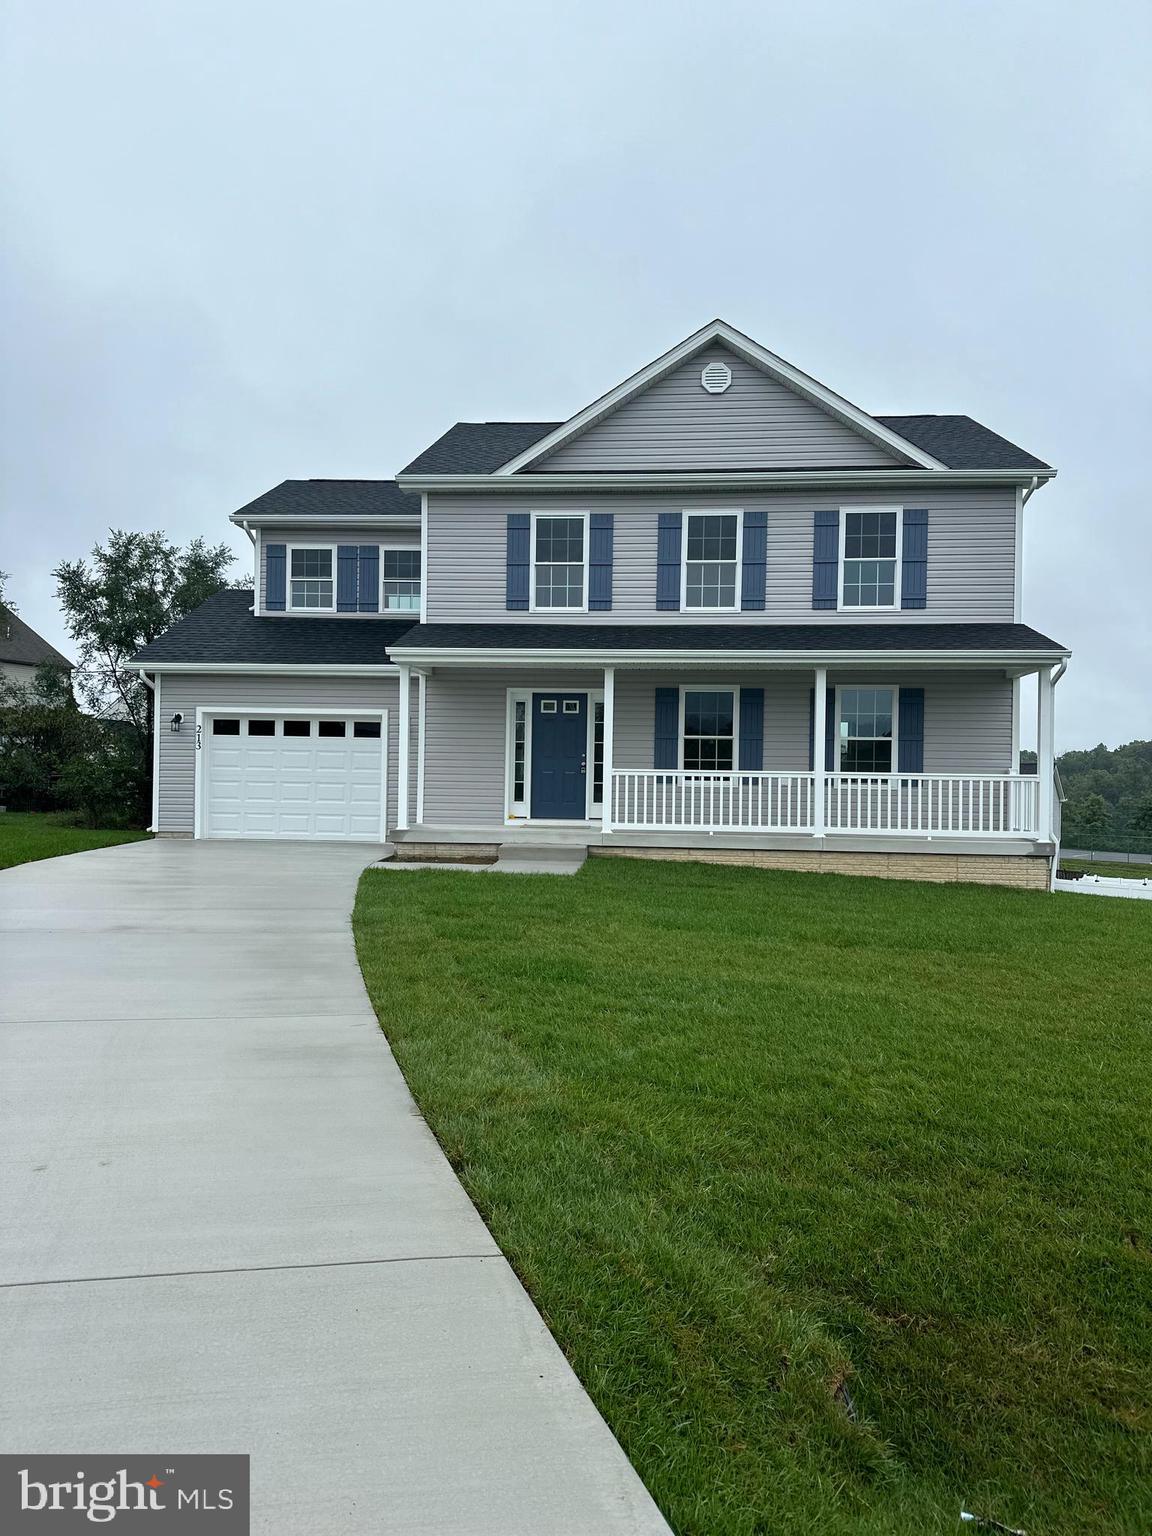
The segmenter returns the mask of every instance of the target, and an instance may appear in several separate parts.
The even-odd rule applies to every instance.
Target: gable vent
[[[730,387],[732,380],[732,373],[730,368],[722,362],[716,361],[708,364],[701,372],[701,383],[704,390],[712,394],[719,394],[724,392]]]

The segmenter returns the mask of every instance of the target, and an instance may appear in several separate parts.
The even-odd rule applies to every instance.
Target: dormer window
[[[314,547],[292,546],[289,550],[289,605],[293,610],[335,611],[334,590],[335,550],[332,546]]]

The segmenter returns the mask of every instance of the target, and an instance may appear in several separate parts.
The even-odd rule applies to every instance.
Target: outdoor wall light
[[[174,733],[179,733],[184,718],[182,712],[176,712],[171,716],[170,725],[170,730]]]

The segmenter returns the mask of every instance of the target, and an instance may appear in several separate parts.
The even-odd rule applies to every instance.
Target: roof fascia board
[[[324,527],[330,523],[333,527],[342,526],[346,527],[419,528],[421,521],[419,509],[410,514],[370,514],[348,515],[330,513],[261,515],[241,517],[236,514],[231,514],[228,520],[237,526],[248,525],[254,527]]]
[[[543,497],[551,490],[656,489],[702,490],[731,488],[764,489],[970,485],[1029,485],[1034,480],[1046,481],[1055,478],[1057,470],[1007,469],[895,469],[786,471],[782,472],[734,471],[702,471],[664,474],[560,473],[510,477],[480,474],[418,475],[399,477],[405,486],[423,492],[524,492]]]
[[[709,323],[577,413],[559,427],[493,472],[496,477],[512,476],[569,441],[708,345],[719,342],[812,402],[826,410],[868,438],[924,468],[941,469],[946,466],[839,395],[719,319]]]
[[[232,674],[295,675],[318,676],[384,676],[397,674],[400,668],[395,664],[293,664],[246,662],[227,663],[215,662],[190,662],[146,661],[125,663],[126,670],[156,672]]]
[[[876,666],[889,663],[913,663],[926,666],[970,666],[975,662],[993,667],[1018,666],[1037,667],[1070,657],[1070,650],[958,650],[945,652],[920,649],[799,650],[595,649],[473,647],[469,648],[440,648],[398,645],[390,652],[398,661],[409,664],[449,662],[469,666],[495,665],[558,664],[571,666],[636,665],[660,666],[670,664],[724,666],[736,669],[749,665],[773,665],[778,667],[829,666],[854,663]]]

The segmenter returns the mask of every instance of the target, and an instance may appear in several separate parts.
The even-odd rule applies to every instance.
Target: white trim
[[[586,493],[608,489],[689,490],[702,493],[732,489],[897,488],[908,487],[1029,485],[1034,478],[1043,483],[1055,478],[1058,471],[1035,472],[1016,469],[936,470],[898,468],[853,470],[753,471],[702,470],[690,472],[549,472],[531,476],[502,478],[500,474],[420,474],[398,477],[398,482],[413,491],[540,495],[545,484],[549,492],[575,490]]]
[[[256,616],[260,616],[262,612],[262,595],[264,583],[263,568],[263,543],[261,527],[257,526],[253,536],[255,568],[253,612]]]
[[[812,756],[811,771],[813,775],[812,836],[822,838],[825,832],[825,787],[828,774],[826,760],[827,668],[817,664],[814,674]]]
[[[420,535],[421,561],[421,603],[419,617],[421,625],[427,623],[428,604],[427,600],[428,590],[427,570],[428,558],[428,495],[425,491],[421,496]]]
[[[1013,774],[1020,774],[1022,680],[1020,676],[1014,676],[1011,680],[1012,686],[1011,760],[1008,771]]]
[[[178,674],[236,674],[326,676],[391,676],[399,674],[398,663],[378,664],[274,664],[250,662],[225,663],[219,662],[156,662],[134,663],[125,663],[125,670],[141,671],[146,670],[156,673],[167,672]]]
[[[1052,841],[1054,776],[1054,680],[1051,668],[1043,668],[1037,676],[1037,753],[1038,807],[1037,835],[1041,840]]]
[[[721,344],[876,443],[927,469],[943,469],[942,463],[880,423],[859,408],[718,318],[709,323],[632,375],[495,471],[497,477],[511,476],[565,444],[656,381],[712,344]]]
[[[739,772],[739,726],[740,690],[739,685],[717,680],[702,682],[691,681],[679,684],[678,717],[677,769],[683,772],[715,773]],[[732,694],[732,766],[730,770],[686,769],[684,762],[685,730],[685,696],[688,691],[717,693],[726,692]]]
[[[338,545],[334,543],[330,545],[322,542],[286,543],[286,576],[285,613],[294,615],[307,614],[332,614],[337,613]],[[328,549],[331,556],[331,576],[332,602],[330,606],[295,606],[292,601],[292,558],[295,551],[316,552]],[[299,580],[322,580],[323,578],[303,578]]]
[[[232,513],[228,520],[240,528],[246,524],[254,528],[307,528],[312,529],[321,528],[330,523],[339,530],[346,527],[369,528],[419,528],[419,514],[414,511],[410,514],[368,514],[336,516],[330,513],[261,515],[240,517]]]
[[[203,828],[203,800],[208,778],[201,767],[205,722],[219,716],[230,718],[240,717],[308,718],[379,719],[381,723],[381,771],[380,844],[387,841],[388,764],[389,752],[388,726],[389,710],[379,708],[378,703],[362,707],[324,708],[306,708],[289,706],[267,707],[230,703],[197,706],[195,712],[194,771],[194,839],[206,838]],[[354,839],[313,839],[317,841],[347,842]],[[229,840],[244,841],[244,837],[237,837]]]
[[[416,550],[420,558],[420,583],[419,604],[416,609],[393,609],[385,606],[383,586],[385,578],[384,573],[384,557],[387,552],[413,553],[412,544],[402,545],[381,542],[377,545],[379,565],[378,613],[380,617],[397,620],[410,619],[413,625],[423,621],[425,602],[425,558],[422,547]]]
[[[836,667],[851,664],[883,665],[911,661],[926,667],[951,667],[984,664],[993,669],[1019,665],[1027,672],[1072,656],[1070,650],[1034,651],[961,650],[928,652],[921,649],[800,651],[796,650],[670,649],[596,649],[468,647],[395,647],[390,654],[407,663],[428,666],[439,664],[510,666],[528,663],[549,666],[602,668],[605,664],[636,668],[674,663],[690,666],[719,665],[734,668],[769,665],[783,669],[805,670],[815,665]],[[186,670],[211,670],[190,665]]]
[[[744,516],[744,508],[682,508],[681,516],[680,608],[682,612],[701,613],[737,613],[741,611]],[[688,524],[690,517],[735,516],[737,521],[734,592],[734,603],[730,606],[715,607],[689,606],[687,602]],[[693,563],[725,563],[729,562],[698,562]]]
[[[614,746],[615,686],[615,669],[609,666],[604,668],[604,681],[602,693],[603,717],[601,822],[603,833],[611,833],[613,816],[613,790],[612,785]],[[594,730],[595,700],[592,707],[593,723],[593,754],[594,749]],[[593,755],[593,776],[594,781],[594,759]],[[596,803],[593,799],[590,804]]]
[[[885,774],[899,775],[898,735],[899,696],[901,684],[879,682],[863,677],[853,679],[849,682],[838,682],[834,688],[835,715],[833,736],[834,760],[833,773],[838,775],[842,773],[850,777],[867,777]],[[889,693],[891,700],[891,761],[889,770],[842,770],[840,749],[843,738],[843,695],[846,689],[867,689]],[[882,739],[878,738],[853,738],[859,740]]]
[[[901,609],[902,593],[902,554],[904,511],[903,506],[870,506],[839,508],[838,582],[837,587],[837,611],[852,613],[892,613]],[[873,513],[894,513],[896,518],[896,546],[894,568],[894,599],[892,604],[850,605],[844,602],[844,588],[846,533],[848,515],[868,515]]]
[[[1014,550],[1014,622],[1022,622],[1023,567],[1024,489],[1017,485],[1015,499]]]
[[[152,809],[151,826],[147,829],[155,834],[159,830],[160,808],[160,776],[161,758],[160,754],[161,732],[161,676],[156,673],[152,686],[153,721],[152,768],[153,781],[152,786]]]
[[[585,697],[586,731],[585,757],[586,779],[585,822],[596,821],[595,806],[603,804],[593,800],[594,769],[595,703],[605,701],[605,690],[583,686],[569,686],[538,683],[506,688],[504,825],[549,824],[564,826],[581,824],[579,820],[554,822],[531,816],[533,728],[533,695],[538,694],[565,694]],[[514,783],[515,707],[517,702],[525,702],[525,757],[524,798],[518,801],[513,798]],[[609,783],[606,773],[602,793],[609,794]],[[606,733],[605,752],[609,741]]]
[[[411,669],[408,664],[401,664],[399,677],[398,724],[397,809],[396,830],[407,830],[409,826],[410,753],[410,728],[411,698],[410,689]]]
[[[585,613],[589,611],[588,603],[590,512],[578,510],[544,510],[530,512],[529,612],[550,614],[557,613]],[[553,605],[542,606],[536,604],[536,539],[537,521],[541,518],[552,520],[581,520],[583,524],[583,566],[582,585],[583,601],[581,605],[560,607]],[[574,563],[576,562],[542,562],[546,565]]]

